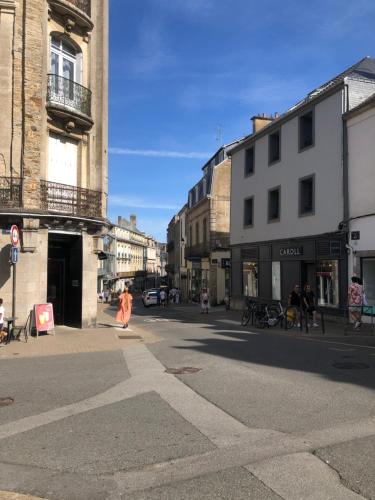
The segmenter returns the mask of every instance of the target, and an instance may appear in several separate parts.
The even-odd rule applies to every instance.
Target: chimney
[[[118,226],[121,226],[122,224],[122,217],[120,216],[118,216]]]
[[[136,215],[130,215],[130,223],[131,229],[135,230],[136,228],[137,223],[137,219]]]
[[[269,117],[265,114],[264,113],[261,115],[256,115],[251,118],[251,119],[253,123],[253,134],[257,133],[259,131],[272,122],[274,119],[273,117]]]

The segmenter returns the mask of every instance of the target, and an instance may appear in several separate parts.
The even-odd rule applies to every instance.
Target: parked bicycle
[[[246,326],[249,322],[251,318],[253,323],[253,320],[257,305],[255,301],[247,297],[246,298],[246,307],[242,314],[241,323],[242,326]]]

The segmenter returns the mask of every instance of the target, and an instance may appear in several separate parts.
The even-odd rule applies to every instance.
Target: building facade
[[[186,218],[187,243],[185,249],[185,256],[187,263],[187,283],[189,299],[198,301],[203,288],[209,288],[211,303],[215,305],[223,302],[225,297],[230,295],[230,259],[229,236],[230,209],[231,162],[227,155],[228,146],[221,147],[202,169],[203,175],[199,182],[189,191]]]
[[[170,285],[180,290],[180,294],[181,300],[185,300],[188,296],[187,268],[187,264],[185,256],[185,248],[187,239],[186,232],[186,220],[188,207],[185,205],[171,220],[168,226],[167,231],[168,266],[167,268],[170,281]]]
[[[343,161],[345,148],[343,129],[343,114],[359,104],[375,91],[375,60],[366,58],[312,92],[283,115],[269,118],[262,116],[253,118],[254,132],[230,151],[232,163],[231,215],[232,281],[232,305],[242,308],[244,296],[250,296],[264,301],[277,300],[287,301],[288,295],[296,283],[302,286],[308,281],[316,294],[318,305],[335,314],[346,305],[348,276],[347,233],[341,222],[345,219],[346,189]]]
[[[108,0],[0,0],[0,68],[1,80],[0,101],[3,117],[0,133],[0,241],[1,255],[0,278],[1,295],[9,312],[12,293],[9,263],[9,228],[13,223],[19,227],[21,235],[20,253],[17,271],[16,315],[20,323],[24,322],[34,303],[53,303],[56,323],[82,327],[96,324],[97,255],[101,250],[101,237],[106,228],[107,188]]]
[[[374,193],[375,179],[374,159],[375,155],[375,95],[353,109],[344,116],[344,132],[346,139],[347,151],[345,168],[347,172],[347,185],[348,197],[346,217],[343,222],[344,228],[348,231],[349,271],[349,280],[352,275],[361,277],[369,306],[375,306],[375,197]]]

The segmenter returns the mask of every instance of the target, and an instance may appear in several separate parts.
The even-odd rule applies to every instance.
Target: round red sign
[[[18,246],[19,240],[19,230],[17,226],[15,225],[14,224],[11,228],[11,242],[13,246]]]

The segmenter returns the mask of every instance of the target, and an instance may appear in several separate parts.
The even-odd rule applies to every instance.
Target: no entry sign
[[[19,230],[17,226],[16,225],[12,225],[11,230],[11,235],[10,233],[12,246],[13,246],[17,247],[19,243]]]

